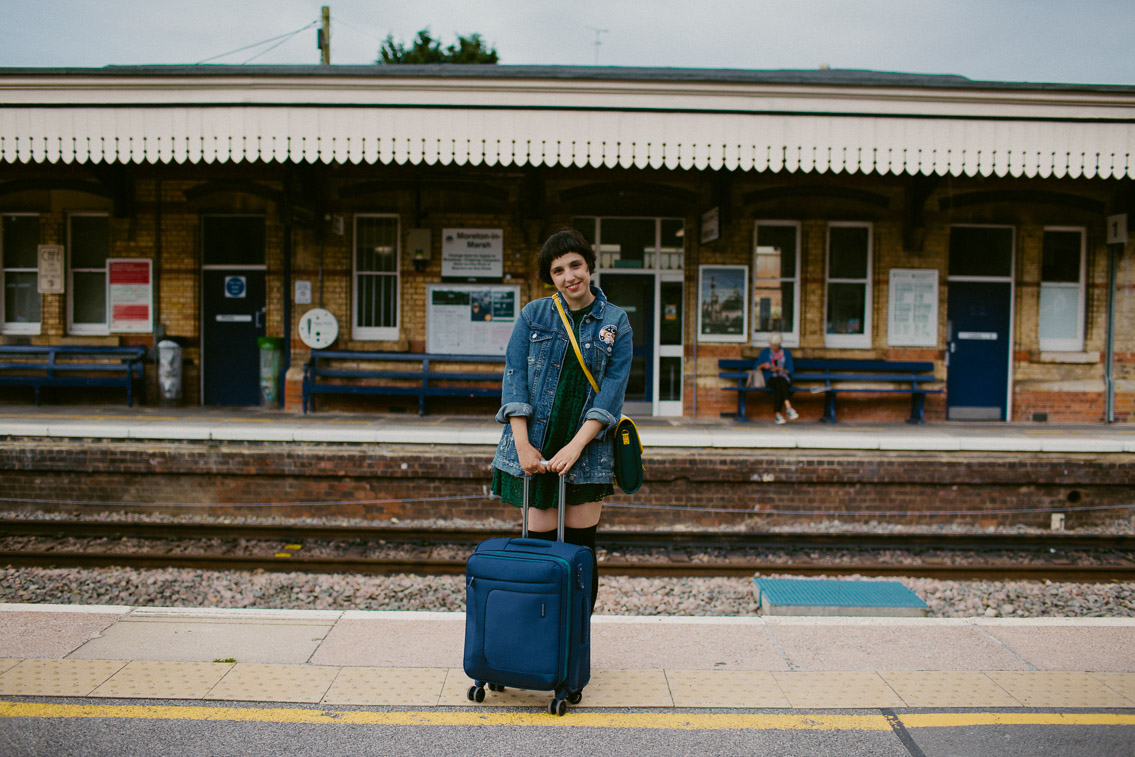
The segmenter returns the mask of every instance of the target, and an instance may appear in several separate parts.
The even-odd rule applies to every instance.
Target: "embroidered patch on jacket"
[[[599,334],[599,339],[604,343],[608,345],[613,345],[615,340],[616,330],[616,326],[608,325],[602,328]]]

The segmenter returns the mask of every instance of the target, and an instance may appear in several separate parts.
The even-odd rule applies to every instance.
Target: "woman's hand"
[[[542,456],[536,448],[529,444],[525,443],[522,445],[518,443],[517,448],[519,463],[523,471],[530,475],[542,474],[548,471],[544,463]]]
[[[548,461],[547,471],[554,472],[560,475],[566,475],[578,460],[586,443],[579,445],[574,438]]]
[[[562,475],[566,475],[577,461],[588,443],[595,439],[604,428],[603,424],[595,419],[587,419],[574,437],[558,452],[548,462],[547,470]]]
[[[528,419],[523,416],[511,416],[509,420],[513,433],[514,445],[517,451],[519,465],[526,474],[533,475],[545,473],[546,469],[542,462],[542,454],[529,442],[528,429]]]

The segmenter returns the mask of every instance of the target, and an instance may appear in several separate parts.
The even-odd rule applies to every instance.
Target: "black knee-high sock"
[[[596,539],[597,525],[585,528],[565,528],[565,542],[590,548],[592,553],[593,569],[593,579],[591,589],[591,606],[593,611],[597,599],[598,589],[598,565],[596,553]]]
[[[557,541],[557,529],[554,529],[546,531],[536,531],[529,529],[528,534],[528,538],[535,539],[541,539],[551,541]]]

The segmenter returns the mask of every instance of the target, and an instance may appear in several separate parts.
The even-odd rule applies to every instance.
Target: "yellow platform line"
[[[975,712],[971,713],[912,713],[901,715],[900,720],[906,728],[922,728],[997,725],[1078,725],[1082,726],[1113,725],[1135,726],[1135,713],[1049,712],[1042,713],[1024,712]]]
[[[815,730],[886,731],[892,728],[883,715],[775,714],[742,714],[610,713],[572,712],[562,718],[543,713],[451,712],[376,712],[372,711],[280,708],[118,705],[81,705],[0,701],[0,718],[73,719],[86,718],[252,722],[340,725],[550,727],[628,728],[659,730]]]
[[[336,725],[538,727],[576,727],[663,730],[781,730],[836,731],[889,731],[892,726],[883,715],[748,713],[683,714],[675,713],[599,713],[574,711],[562,718],[539,713],[459,712],[376,712],[372,711],[281,708],[118,705],[81,705],[0,701],[0,718],[67,719],[115,719],[258,722]],[[1081,712],[1021,713],[909,713],[898,717],[906,728],[942,728],[1005,725],[1135,726],[1135,713]]]

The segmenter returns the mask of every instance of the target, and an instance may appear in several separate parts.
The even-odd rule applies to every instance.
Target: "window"
[[[399,224],[397,216],[371,215],[355,216],[353,275],[353,338],[367,340],[394,340],[399,338]]]
[[[771,333],[781,333],[786,346],[799,345],[800,224],[793,222],[761,222],[757,223],[755,230],[753,302],[753,343],[764,345]]]
[[[38,334],[40,330],[41,313],[38,289],[38,247],[40,239],[39,219],[37,215],[3,215],[0,233],[0,273],[2,277],[2,322],[0,328],[4,333]]]
[[[597,241],[597,267],[601,269],[630,269],[654,271],[679,271],[683,269],[684,259],[684,223],[683,219],[663,218],[605,218],[579,217],[572,220],[573,227],[595,246]]]
[[[70,278],[68,290],[69,331],[76,334],[108,333],[106,268],[109,251],[109,218],[105,215],[76,214],[68,218],[68,247],[70,259]]]
[[[871,269],[872,228],[869,224],[847,223],[832,223],[828,225],[827,244],[827,277],[825,331],[825,346],[835,348],[871,348],[871,307],[872,306]]]
[[[1039,346],[1042,351],[1082,351],[1084,347],[1085,303],[1085,230],[1081,228],[1054,228],[1045,228],[1043,236],[1039,301]]]

